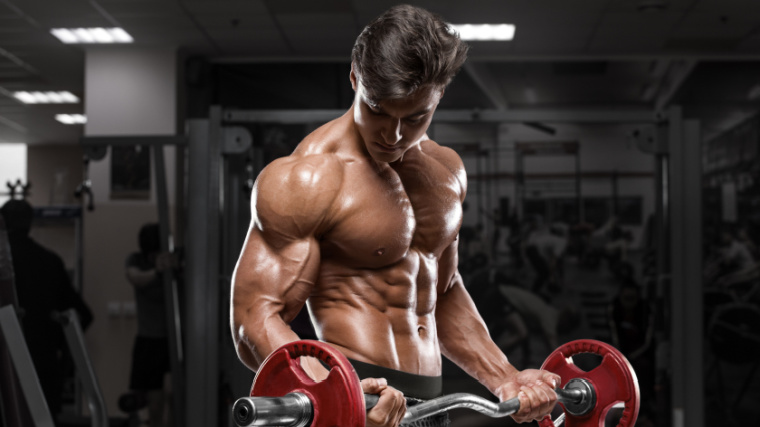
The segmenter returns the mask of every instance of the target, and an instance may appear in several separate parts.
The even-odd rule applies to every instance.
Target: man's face
[[[390,163],[399,160],[408,149],[420,141],[427,131],[434,112],[442,96],[442,89],[438,87],[426,86],[419,89],[407,98],[384,100],[376,100],[370,99],[360,80],[351,72],[351,80],[355,90],[354,111],[354,120],[368,152],[375,161]]]

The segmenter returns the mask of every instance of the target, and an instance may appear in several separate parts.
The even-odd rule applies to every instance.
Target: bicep
[[[258,178],[253,190],[251,204],[252,220],[245,243],[236,267],[234,276],[233,299],[235,314],[262,310],[266,313],[277,312],[287,321],[291,321],[303,305],[315,282],[319,266],[320,251],[316,236],[324,223],[328,207],[332,201],[332,191],[316,192],[313,186],[323,184],[330,189],[329,181],[321,176],[318,168],[308,163],[302,164],[290,161],[280,161],[269,165]]]
[[[306,301],[316,281],[319,265],[319,248],[315,238],[305,238],[295,239],[283,244],[273,245],[264,233],[252,226],[235,271],[233,281],[233,309],[236,316],[257,313],[278,314],[287,322],[292,320]]]

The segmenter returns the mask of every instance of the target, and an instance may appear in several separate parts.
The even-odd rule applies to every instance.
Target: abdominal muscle
[[[323,262],[319,281],[307,303],[319,338],[341,350],[348,358],[419,375],[437,376],[441,374],[441,358],[437,335],[434,310],[436,294],[435,287],[435,271],[429,271],[436,264],[411,251],[404,259],[388,267],[366,270],[347,268],[329,262]]]

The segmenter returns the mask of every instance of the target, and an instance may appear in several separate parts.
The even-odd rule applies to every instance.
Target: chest
[[[456,238],[462,219],[459,185],[455,177],[441,166],[435,163],[410,162],[406,165],[380,172],[358,168],[348,177],[340,198],[340,219],[327,240],[331,250],[326,255],[333,251],[340,254],[342,260],[352,260],[357,266],[378,267],[389,265],[403,258],[412,249],[427,254],[437,256]]]

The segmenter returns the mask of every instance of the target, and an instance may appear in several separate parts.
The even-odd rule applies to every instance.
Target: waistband
[[[442,376],[428,376],[413,374],[384,367],[355,360],[349,359],[360,379],[369,378],[385,378],[389,385],[401,391],[405,396],[424,400],[431,399],[441,396],[442,392]]]

